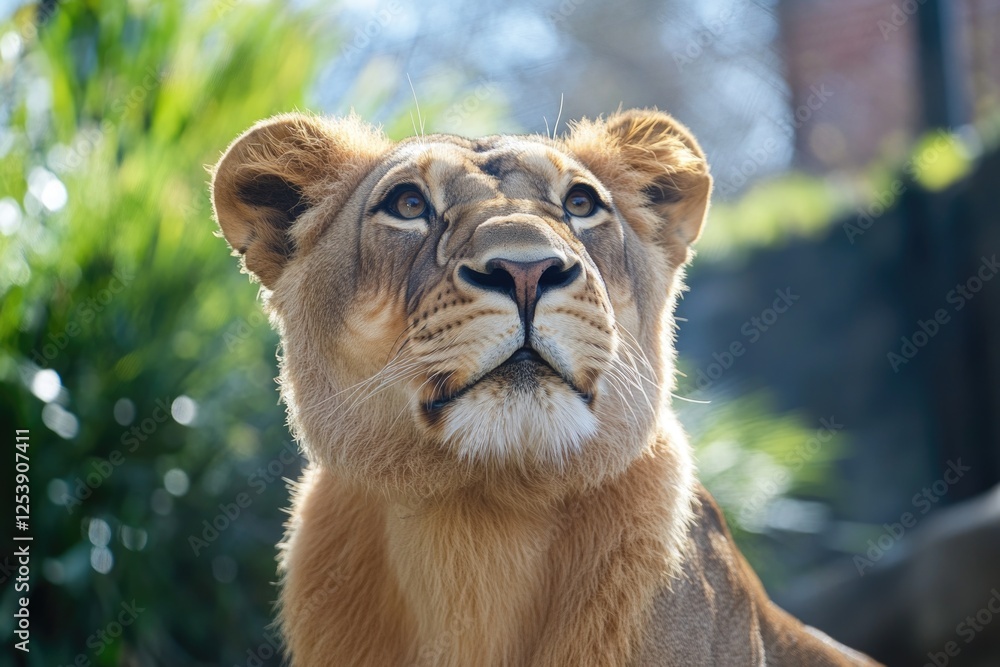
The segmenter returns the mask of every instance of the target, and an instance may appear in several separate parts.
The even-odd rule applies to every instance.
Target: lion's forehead
[[[437,135],[419,140],[411,140],[400,145],[390,158],[395,165],[387,175],[390,181],[413,176],[420,179],[427,187],[437,210],[443,211],[454,207],[501,199],[517,201],[552,201],[573,177],[586,171],[574,158],[553,146],[528,137],[502,136],[488,137],[474,141],[448,135]]]

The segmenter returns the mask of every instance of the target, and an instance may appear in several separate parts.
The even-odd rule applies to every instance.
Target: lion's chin
[[[544,464],[560,466],[580,450],[584,443],[596,434],[598,426],[596,418],[589,408],[587,400],[560,380],[553,378],[542,378],[536,383],[510,382],[508,378],[498,377],[478,383],[447,407],[442,422],[444,441],[460,458],[471,463],[530,464]]]

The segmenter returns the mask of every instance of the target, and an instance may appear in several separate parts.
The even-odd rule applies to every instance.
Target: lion
[[[211,187],[216,221],[244,270],[260,282],[266,309],[281,339],[280,386],[291,429],[309,462],[293,492],[291,516],[280,550],[279,620],[293,665],[602,666],[631,665],[870,665],[876,663],[795,620],[773,604],[735,546],[717,506],[696,480],[689,443],[670,405],[675,372],[673,312],[684,270],[708,212],[712,181],[704,154],[692,134],[671,116],[657,110],[634,110],[576,123],[563,137],[419,135],[396,143],[357,117],[325,118],[296,112],[264,120],[236,139],[214,168]]]

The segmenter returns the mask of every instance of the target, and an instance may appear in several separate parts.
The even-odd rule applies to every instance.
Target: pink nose
[[[471,285],[482,289],[504,293],[511,297],[516,303],[523,322],[527,326],[532,322],[536,303],[546,291],[568,285],[581,274],[580,264],[576,263],[568,267],[562,259],[555,257],[550,257],[536,261],[524,262],[501,258],[490,259],[486,264],[486,272],[476,271],[466,266],[460,267],[459,277]]]

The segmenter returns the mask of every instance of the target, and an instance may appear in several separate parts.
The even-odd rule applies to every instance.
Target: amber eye
[[[597,208],[596,199],[594,195],[588,188],[577,186],[570,191],[564,200],[564,209],[568,215],[579,218],[591,216],[596,212]]]
[[[390,205],[391,211],[399,217],[405,219],[414,219],[423,216],[427,210],[427,205],[426,201],[421,193],[413,188],[403,190],[391,200]]]

